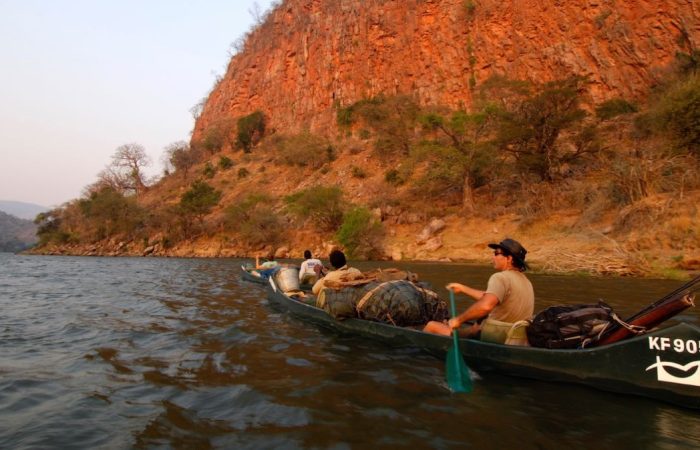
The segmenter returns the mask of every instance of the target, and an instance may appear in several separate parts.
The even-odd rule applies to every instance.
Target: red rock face
[[[223,117],[239,117],[257,110],[264,111],[271,128],[287,132],[309,129],[313,131],[335,130],[335,109],[375,95],[413,94],[424,104],[439,104],[455,108],[472,104],[472,88],[494,74],[542,82],[577,74],[590,76],[590,98],[595,103],[614,97],[637,99],[643,96],[679,51],[687,53],[700,46],[700,3],[695,0],[589,0],[583,1],[541,0],[286,0],[250,36],[243,51],[232,58],[224,78],[211,93],[195,126],[195,139],[211,123]]]

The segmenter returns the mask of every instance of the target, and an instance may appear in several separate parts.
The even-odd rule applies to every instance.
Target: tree
[[[131,234],[142,224],[143,212],[133,197],[127,197],[111,187],[105,186],[100,189],[92,191],[88,197],[78,201],[78,205],[85,221],[86,228],[92,231],[93,237],[98,240],[120,234]]]
[[[189,171],[197,161],[196,153],[186,141],[178,141],[170,144],[165,148],[165,160],[173,167],[175,171],[181,173],[184,180],[187,179]]]
[[[226,217],[225,222],[228,229],[236,233],[249,245],[254,246],[267,245],[276,246],[284,237],[284,233],[280,232],[284,226],[282,219],[276,214],[271,205],[273,200],[265,195],[255,194],[251,194],[226,208],[225,215]]]
[[[129,194],[133,193],[137,195],[147,189],[144,178],[143,168],[150,165],[150,159],[146,154],[143,146],[135,143],[130,143],[118,147],[112,157],[112,162],[100,176],[100,180],[106,184],[111,186],[123,194]]]
[[[195,217],[203,226],[204,217],[212,211],[213,207],[217,205],[222,195],[221,191],[217,191],[211,186],[205,182],[199,180],[194,182],[189,190],[182,195],[179,206],[182,213],[189,217]]]
[[[404,95],[386,97],[381,96],[359,101],[349,107],[338,110],[337,117],[340,126],[350,126],[359,120],[375,132],[375,148],[384,155],[398,153],[404,156],[409,154],[411,144],[414,138],[414,129],[421,108],[412,97]]]
[[[346,248],[349,257],[354,258],[373,258],[379,256],[384,235],[384,231],[382,225],[371,213],[367,208],[361,207],[356,207],[349,211],[345,216],[342,224],[336,235],[337,240]]]
[[[592,145],[576,146],[572,153],[558,141],[564,131],[577,129],[586,116],[586,112],[579,107],[580,101],[580,93],[586,80],[581,77],[573,77],[566,79],[546,83],[541,91],[528,96],[516,103],[512,109],[504,110],[501,116],[498,140],[502,149],[513,154],[522,169],[536,174],[544,181],[553,181],[555,171],[561,164],[578,158],[584,154],[596,151],[597,147]],[[586,129],[585,136],[593,137],[595,133],[591,133],[592,129]]]
[[[422,116],[420,120],[425,129],[439,131],[447,140],[442,146],[437,148],[430,156],[438,160],[428,170],[426,174],[434,180],[441,179],[449,185],[454,183],[450,180],[456,176],[460,178],[461,182],[457,189],[461,194],[463,208],[469,212],[474,212],[473,190],[484,178],[488,168],[490,142],[485,140],[486,134],[493,122],[493,114],[488,108],[471,114],[464,111],[456,111],[448,117],[433,113]]]
[[[248,115],[239,118],[237,122],[237,128],[238,126],[236,145],[246,153],[250,153],[253,146],[254,146],[261,140],[264,135],[266,123],[264,114],[260,111],[256,111]]]
[[[318,186],[300,191],[284,198],[288,210],[292,213],[303,219],[310,219],[324,231],[335,231],[342,222],[344,206],[342,190],[337,186],[329,187]]]

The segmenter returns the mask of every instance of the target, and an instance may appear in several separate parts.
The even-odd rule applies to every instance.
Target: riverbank
[[[604,276],[623,276],[683,279],[700,272],[700,259],[695,248],[678,248],[668,245],[657,245],[663,234],[657,229],[656,244],[648,247],[643,242],[655,243],[646,237],[652,229],[625,233],[622,238],[609,226],[590,227],[586,230],[575,230],[571,223],[576,218],[551,217],[549,222],[541,222],[523,226],[522,219],[515,215],[504,215],[491,219],[472,218],[468,219],[453,215],[427,223],[400,224],[385,224],[385,235],[382,261],[409,261],[460,262],[490,265],[491,259],[488,243],[497,242],[506,237],[518,239],[528,250],[527,259],[533,272],[541,273]],[[301,258],[304,250],[308,249],[323,259],[338,243],[323,238],[307,230],[286,230],[284,243],[274,248],[267,246],[252,248],[228,235],[220,234],[182,241],[170,246],[160,234],[139,242],[113,239],[90,243],[76,243],[35,248],[25,252],[31,254],[91,256],[128,256],[226,258],[249,258],[274,252],[277,258]],[[432,232],[427,231],[432,226],[437,230]]]

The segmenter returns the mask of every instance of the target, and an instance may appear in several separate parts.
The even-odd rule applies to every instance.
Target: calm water
[[[240,260],[217,259],[93,258],[0,255],[0,448],[281,448],[298,449],[405,448],[644,448],[665,449],[700,446],[700,414],[650,400],[600,392],[593,389],[486,374],[476,381],[475,391],[467,395],[451,394],[444,383],[444,361],[411,349],[398,349],[348,336],[340,336],[303,323],[269,306],[263,288],[238,280]],[[587,279],[533,275],[538,309],[553,303],[582,303],[604,298],[625,317],[681,284],[673,281],[620,279]],[[488,267],[457,265],[402,264],[438,287],[456,279],[483,288],[491,271]],[[683,319],[700,324],[698,310],[684,314]]]

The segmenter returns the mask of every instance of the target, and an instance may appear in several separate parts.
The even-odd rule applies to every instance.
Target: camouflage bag
[[[427,323],[430,319],[441,321],[449,317],[446,303],[440,299],[435,292],[418,286],[408,280],[397,280],[380,283],[368,290],[356,304],[357,313],[359,318],[388,323],[398,326],[418,325]]]
[[[337,319],[341,319],[357,317],[356,308],[357,300],[379,283],[373,282],[354,287],[345,287],[340,289],[334,288],[327,288],[322,289],[317,298],[316,302],[316,306],[322,309],[332,316]]]

